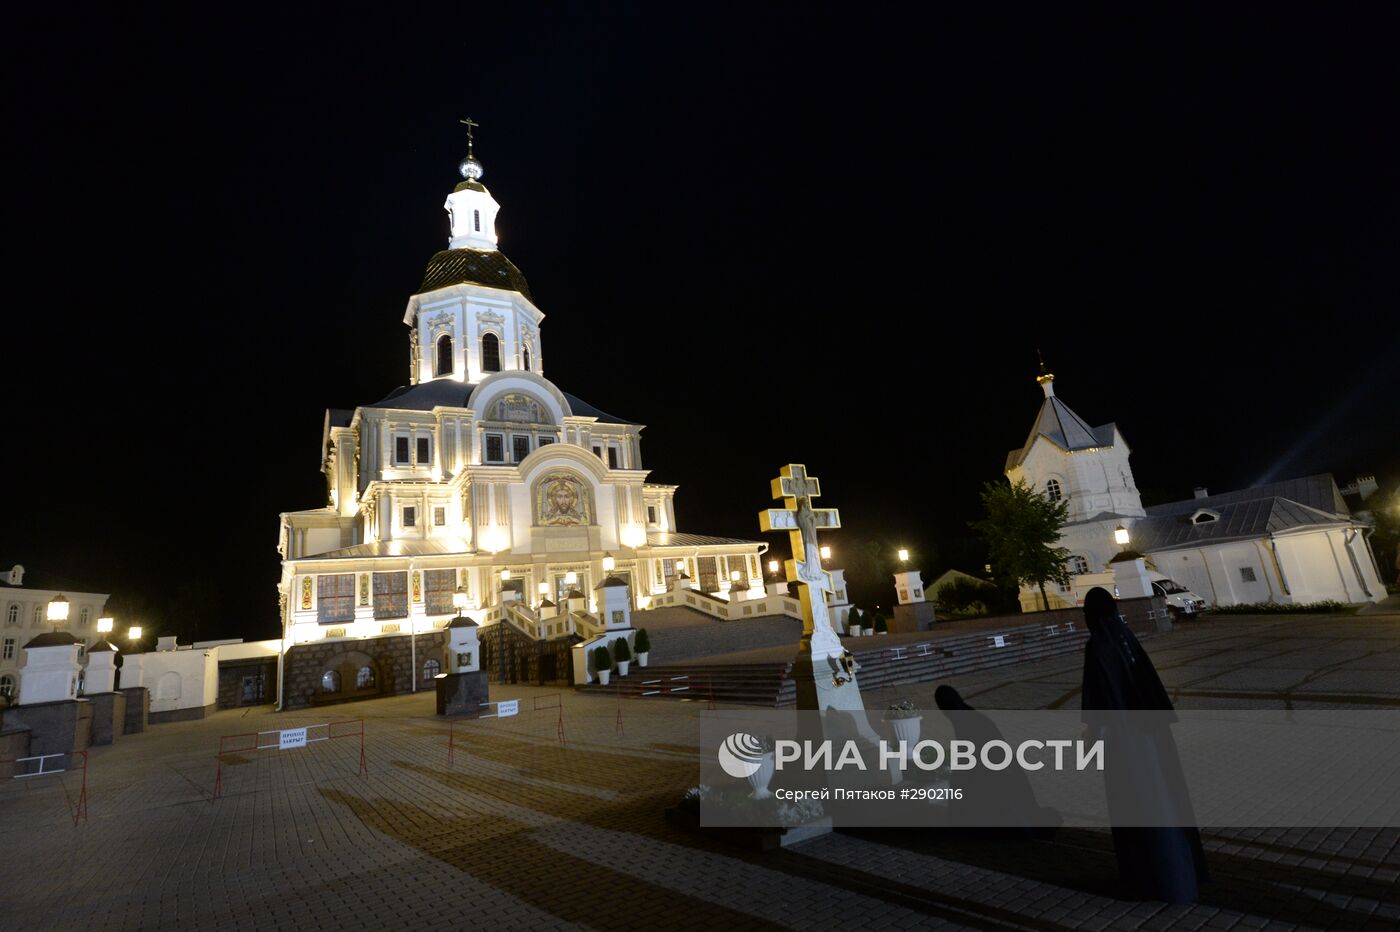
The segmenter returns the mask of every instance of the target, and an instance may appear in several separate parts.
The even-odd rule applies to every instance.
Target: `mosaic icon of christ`
[[[550,525],[572,525],[586,523],[586,518],[580,506],[580,495],[577,487],[578,481],[571,477],[555,477],[548,481],[544,489],[543,500],[546,506],[543,516],[543,523]]]

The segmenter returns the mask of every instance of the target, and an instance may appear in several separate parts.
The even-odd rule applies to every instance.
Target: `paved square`
[[[448,765],[448,723],[433,716],[433,696],[422,694],[278,715],[267,709],[222,711],[203,721],[158,726],[91,753],[89,821],[74,827],[69,814],[78,787],[72,776],[9,782],[0,789],[0,837],[6,857],[0,929],[356,929],[466,927],[489,929],[890,928],[1160,929],[1393,928],[1400,922],[1400,831],[1206,831],[1213,883],[1194,907],[1116,900],[1112,846],[1106,832],[1063,831],[1051,842],[987,843],[913,832],[838,832],[779,853],[753,854],[671,828],[662,814],[696,778],[695,745],[700,704],[667,700],[615,700],[558,690],[494,686],[493,698],[521,698],[521,716],[457,723],[455,761]],[[1400,614],[1344,617],[1238,618],[1193,623],[1145,643],[1181,707],[1394,707],[1400,704]],[[1080,657],[1074,656],[965,676],[955,683],[974,706],[1077,708]],[[348,739],[234,757],[224,768],[223,798],[211,802],[219,735],[362,717],[366,719],[368,776],[357,776],[359,741]],[[867,692],[869,708],[903,697],[932,708],[934,683]],[[534,699],[560,693],[567,743],[558,743],[556,711],[533,711]]]

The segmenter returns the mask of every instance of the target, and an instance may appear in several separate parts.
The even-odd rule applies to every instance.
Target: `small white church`
[[[459,610],[486,625],[507,613],[516,627],[542,638],[564,634],[579,610],[597,611],[599,587],[606,577],[626,583],[635,609],[687,577],[703,592],[763,596],[760,542],[682,532],[675,524],[675,486],[650,482],[642,451],[642,425],[608,413],[563,390],[546,377],[543,319],[523,273],[498,249],[498,203],[482,183],[483,169],[471,146],[459,167],[463,179],[445,201],[451,235],[446,248],[430,258],[418,292],[409,297],[402,319],[408,330],[408,384],[354,410],[327,410],[322,434],[322,467],[328,487],[326,505],[280,515],[281,599],[285,645],[327,641],[360,642],[443,629]]]
[[[1386,594],[1367,535],[1371,526],[1353,516],[1331,475],[1317,475],[1213,495],[1200,488],[1192,499],[1144,508],[1133,478],[1129,446],[1115,423],[1092,427],[1055,395],[1053,374],[1042,368],[1037,380],[1045,396],[1026,443],[1008,454],[1004,473],[1012,483],[1021,480],[1053,501],[1068,500],[1068,517],[1059,542],[1070,552],[1071,585],[1048,592],[1051,608],[1072,606],[1124,548],[1114,540],[1118,528],[1128,531],[1128,548],[1147,557],[1148,569],[1195,592],[1213,606],[1262,603],[1296,604],[1331,601],[1351,604],[1380,601]],[[1022,609],[1034,612],[1042,607],[1038,588],[1021,590]]]

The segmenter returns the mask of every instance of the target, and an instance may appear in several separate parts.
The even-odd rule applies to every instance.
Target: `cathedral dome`
[[[417,294],[421,294],[457,284],[469,283],[518,292],[533,302],[527,280],[517,267],[498,250],[460,248],[440,251],[430,259]]]

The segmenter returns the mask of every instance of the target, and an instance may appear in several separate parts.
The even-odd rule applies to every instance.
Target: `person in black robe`
[[[961,828],[977,828],[980,834],[990,837],[1021,838],[1047,838],[1052,836],[1062,820],[1058,812],[1038,804],[1026,772],[1016,765],[1003,770],[980,773],[975,787],[969,787],[970,798],[951,804],[950,825]],[[956,713],[949,716],[956,739],[970,741],[980,748],[992,740],[1004,740],[1004,736],[991,718],[970,706],[953,686],[944,684],[935,689],[935,701],[941,711]]]
[[[1128,716],[1124,712],[1174,713],[1173,705],[1149,657],[1120,616],[1116,602],[1107,590],[1097,587],[1088,592],[1083,606],[1090,637],[1086,645],[1082,687],[1082,709],[1090,740],[1105,739],[1105,781],[1112,834],[1121,881],[1132,897],[1177,903],[1197,902],[1200,883],[1209,881],[1204,852],[1170,726],[1176,715]]]

